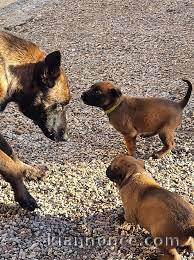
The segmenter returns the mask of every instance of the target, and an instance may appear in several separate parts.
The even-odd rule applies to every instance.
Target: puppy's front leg
[[[118,216],[119,224],[121,225],[125,223],[125,218],[124,214],[125,216],[124,208],[120,208],[119,213],[118,211]]]
[[[135,156],[136,146],[136,134],[135,136],[130,134],[124,134],[124,138],[127,146],[128,152],[129,155],[131,156]]]
[[[28,178],[29,179],[40,179],[45,176],[45,171],[42,169],[36,168],[38,167],[33,167],[24,163],[18,159],[10,145],[8,143],[0,133],[0,150],[2,151],[12,159],[18,166],[21,170],[22,173],[23,171],[24,176]]]
[[[38,207],[38,206],[35,200],[30,194],[25,186],[23,182],[23,174],[20,167],[6,154],[1,150],[0,151],[0,173],[3,177],[5,181],[9,182],[14,192],[15,198],[16,201],[25,209],[27,209],[31,211]]]

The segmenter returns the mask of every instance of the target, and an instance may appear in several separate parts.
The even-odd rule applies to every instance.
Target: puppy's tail
[[[189,227],[184,230],[184,234],[187,236],[189,236],[194,237],[194,226],[191,226]]]
[[[180,105],[182,109],[186,106],[190,98],[192,90],[192,85],[190,81],[185,79],[181,79],[188,84],[188,88],[187,92],[185,96],[182,100],[183,101],[179,102]]]

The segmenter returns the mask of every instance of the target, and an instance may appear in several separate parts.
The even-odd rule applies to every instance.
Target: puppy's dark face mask
[[[117,99],[122,95],[121,91],[113,86],[112,83],[105,81],[104,82],[100,82],[95,84],[90,87],[90,89],[82,93],[81,97],[84,103],[87,105],[98,107],[103,108],[101,109],[106,109],[113,104],[116,103]]]
[[[106,173],[106,175],[111,181],[117,183],[115,184],[120,184],[124,179],[126,175],[126,173],[121,170],[123,169],[117,168],[112,168],[111,165],[107,168]]]

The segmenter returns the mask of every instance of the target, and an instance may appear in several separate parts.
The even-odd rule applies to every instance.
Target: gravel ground
[[[105,175],[106,167],[117,154],[126,151],[122,138],[109,124],[105,115],[98,109],[85,106],[80,99],[81,92],[97,80],[112,79],[127,95],[159,96],[178,100],[184,96],[187,86],[180,81],[182,77],[192,80],[193,67],[192,16],[192,0],[181,1],[177,0],[153,1],[143,0],[119,1],[113,0],[101,1],[77,0],[73,1],[61,0],[34,1],[20,1],[0,11],[0,25],[4,29],[36,42],[48,51],[60,49],[63,56],[63,63],[70,82],[72,98],[68,111],[69,139],[66,143],[55,143],[49,140],[27,119],[18,112],[17,108],[11,104],[1,116],[1,132],[15,149],[21,159],[32,164],[46,165],[49,170],[48,176],[40,182],[26,181],[30,191],[41,206],[41,210],[29,213],[19,208],[14,202],[12,193],[8,184],[0,180],[1,195],[0,200],[0,259],[66,259],[124,259],[146,259],[157,254],[157,250],[154,245],[146,246],[143,240],[149,235],[146,231],[130,225],[119,227],[118,215],[121,211],[121,203],[116,187],[108,181]],[[168,156],[160,160],[153,160],[148,157],[160,144],[158,138],[138,139],[137,150],[138,157],[146,159],[147,169],[162,186],[177,192],[187,199],[192,200],[193,143],[192,136],[194,128],[193,121],[193,97],[184,111],[182,126],[178,129],[176,139],[176,149]],[[185,260],[193,257],[182,251]]]
[[[14,0],[1,0],[0,4],[0,8],[2,8],[9,5],[10,4],[16,1]]]

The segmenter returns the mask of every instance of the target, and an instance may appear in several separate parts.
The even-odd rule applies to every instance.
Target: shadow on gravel
[[[113,209],[109,209],[89,215],[84,218],[83,217],[71,216],[60,215],[55,216],[47,215],[43,216],[39,210],[31,213],[21,209],[18,205],[5,205],[4,203],[0,203],[0,224],[11,225],[16,235],[18,243],[26,243],[29,253],[31,253],[31,246],[33,252],[33,245],[27,245],[29,237],[33,238],[34,245],[38,244],[41,245],[43,255],[47,256],[53,250],[56,252],[62,252],[66,259],[73,259],[70,252],[75,252],[80,257],[87,254],[88,259],[97,253],[103,255],[102,259],[106,259],[111,253],[113,248],[120,251],[122,255],[127,257],[130,256],[130,259],[136,259],[132,256],[142,255],[142,252],[146,258],[152,260],[156,259],[157,249],[151,245],[152,246],[147,246],[144,244],[145,238],[149,236],[149,233],[138,226],[131,225],[129,224],[121,225],[123,213],[123,207],[117,207]],[[13,231],[8,231],[8,240],[9,238],[9,233]],[[51,258],[43,258],[47,260]],[[185,251],[181,250],[186,255]]]
[[[33,251],[33,245],[28,245],[30,239],[33,239],[33,243],[38,245],[42,250],[42,255],[47,256],[53,250],[58,253],[62,252],[66,259],[92,259],[92,255],[102,255],[102,259],[107,259],[112,253],[113,247],[124,256],[129,257],[142,254],[142,248],[137,245],[142,243],[144,235],[143,231],[138,227],[132,225],[120,226],[123,212],[123,207],[117,207],[113,209],[109,209],[86,216],[85,218],[77,216],[79,212],[72,216],[59,215],[55,216],[47,215],[43,216],[40,210],[31,213],[24,210],[15,205],[6,205],[2,203],[0,205],[0,223],[2,227],[2,232],[5,232],[6,226],[10,226],[12,228],[6,231],[8,239],[6,243],[9,244],[9,239],[12,238],[12,230],[13,228],[18,244],[22,243],[25,247],[29,254]],[[71,252],[75,252],[79,258],[72,258]],[[144,252],[150,253],[149,248],[145,248]],[[80,258],[87,255],[88,258]]]
[[[0,216],[6,217],[4,216],[11,214],[12,216],[18,214],[18,213],[21,209],[22,208],[18,205],[12,204],[8,204],[0,203]]]

